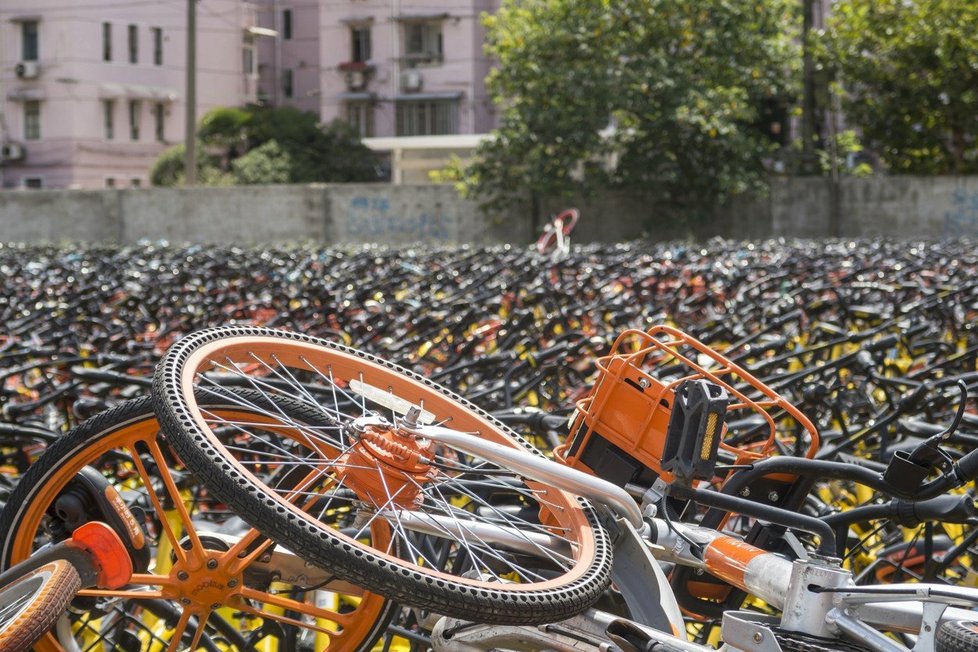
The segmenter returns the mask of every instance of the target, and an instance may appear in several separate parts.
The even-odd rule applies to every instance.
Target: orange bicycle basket
[[[598,376],[589,394],[578,402],[568,441],[556,449],[555,455],[570,466],[589,472],[621,486],[631,484],[648,488],[659,478],[668,483],[675,479],[674,473],[663,468],[663,453],[678,386],[685,381],[705,380],[726,390],[729,401],[720,434],[719,448],[731,465],[748,464],[775,454],[778,442],[785,446],[807,447],[803,454],[811,459],[818,450],[819,436],[816,428],[800,410],[737,364],[690,336],[672,327],[660,325],[645,331],[630,329],[618,336],[609,355],[597,359]],[[651,374],[656,370],[669,379],[661,381]],[[712,420],[707,428],[716,428]]]

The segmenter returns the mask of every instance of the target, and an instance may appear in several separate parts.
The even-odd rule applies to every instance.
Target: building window
[[[243,46],[242,54],[243,56],[242,60],[243,74],[246,75],[255,75],[254,47],[250,45]]]
[[[40,101],[36,100],[29,100],[23,102],[24,122],[24,140],[37,140],[41,138],[40,117]]]
[[[128,46],[129,62],[134,64],[138,62],[138,27],[135,25],[128,25]]]
[[[22,181],[24,188],[29,189],[42,189],[44,185],[42,177],[23,177]]]
[[[106,140],[110,140],[114,139],[114,124],[115,100],[103,100],[104,131]]]
[[[130,187],[135,188],[140,188],[141,186],[141,179],[139,178],[131,178],[130,181]]]
[[[374,127],[373,104],[370,102],[349,102],[346,107],[347,121],[362,138],[374,136]]]
[[[21,23],[22,49],[21,59],[25,61],[37,61],[39,58],[39,35],[38,30],[39,26],[38,21],[25,21]]]
[[[158,142],[164,142],[165,138],[165,106],[161,102],[154,105],[155,129],[155,137]]]
[[[457,100],[413,101],[399,101],[396,108],[397,128],[397,136],[437,135],[458,134],[457,112]]]
[[[140,137],[140,117],[141,103],[137,100],[129,100],[129,115],[130,139],[134,141],[138,141]]]
[[[368,62],[371,58],[371,31],[369,26],[351,27],[351,40],[352,44],[351,61],[356,62]]]
[[[105,179],[105,187],[108,188],[115,188],[116,184],[116,182],[115,178],[109,177]]]
[[[292,98],[294,93],[293,80],[293,70],[289,69],[282,70],[282,90],[284,98]]]
[[[291,9],[286,9],[282,11],[282,35],[284,40],[291,40],[293,37],[293,24],[292,20],[293,16]]]
[[[443,56],[443,41],[440,21],[427,21],[425,22],[409,22],[404,24],[405,36],[404,46],[405,50],[404,54],[409,66],[421,63],[436,63],[441,61]]]
[[[163,63],[163,31],[161,27],[152,27],[151,31],[153,39],[153,64],[160,67]]]
[[[102,22],[102,57],[103,61],[110,62],[112,59],[112,25],[108,22]]]

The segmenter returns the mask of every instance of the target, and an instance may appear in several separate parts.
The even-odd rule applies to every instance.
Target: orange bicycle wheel
[[[465,619],[497,623],[550,623],[583,611],[598,598],[610,582],[611,546],[589,503],[567,493],[522,478],[502,467],[406,434],[395,424],[407,414],[510,447],[520,447],[541,454],[502,424],[468,402],[420,376],[357,350],[298,334],[255,328],[220,328],[189,335],[171,348],[159,365],[154,380],[154,401],[160,421],[177,452],[212,492],[273,540],[292,547],[308,561],[352,582],[406,604]],[[296,509],[294,488],[282,489],[256,478],[241,462],[242,453],[255,446],[276,448],[264,433],[254,435],[238,423],[239,438],[232,447],[218,434],[229,424],[200,406],[197,395],[223,397],[229,382],[262,393],[273,406],[282,396],[296,400],[319,414],[326,427],[311,429],[280,414],[269,413],[295,441],[306,441],[306,449],[297,457],[267,457],[265,464],[287,463],[302,469],[301,493],[319,502],[319,514],[347,504],[359,514],[354,533],[333,529],[312,510]],[[404,551],[399,557],[389,546],[359,540],[356,533],[376,522],[386,523]],[[509,502],[502,509],[494,495],[504,495]]]
[[[148,569],[134,575],[131,584],[118,590],[84,590],[54,631],[38,642],[36,649],[45,652],[81,649],[207,649],[238,650],[268,649],[367,650],[382,632],[398,607],[383,597],[336,580],[271,543],[200,486],[158,434],[160,429],[147,398],[133,400],[87,421],[51,446],[22,479],[0,516],[0,554],[5,568],[28,557],[34,549],[65,536],[60,514],[72,506],[70,484],[81,468],[91,465],[109,479],[136,516],[154,552]],[[203,405],[229,422],[246,422],[258,429],[267,418],[235,403],[203,400]],[[277,408],[299,420],[309,414],[285,401]],[[390,539],[390,533],[380,524],[366,535],[382,543]],[[337,512],[331,516],[333,527],[342,527],[347,514]],[[267,479],[269,471],[250,464],[249,471]],[[287,569],[301,568],[302,577]]]

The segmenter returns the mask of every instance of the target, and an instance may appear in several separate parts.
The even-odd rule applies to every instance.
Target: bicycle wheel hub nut
[[[427,462],[433,443],[392,428],[370,425],[359,432],[359,439],[351,448],[336,460],[336,473],[339,481],[354,492],[362,499],[370,501],[380,509],[395,506],[412,509],[422,501],[422,486],[434,477],[436,470]]]

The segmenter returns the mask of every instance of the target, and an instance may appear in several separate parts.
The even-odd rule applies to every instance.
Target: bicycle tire
[[[939,652],[955,652],[972,651],[978,649],[978,622],[972,621],[961,620],[943,622],[939,627],[935,641],[935,649]]]
[[[81,580],[78,572],[70,562],[60,559],[44,565],[0,588],[0,652],[24,652],[46,633],[52,629],[80,588]]]
[[[348,468],[339,451],[350,452],[344,432],[352,417],[382,413],[388,400],[418,405],[441,422],[502,444],[539,453],[512,431],[473,404],[421,376],[356,349],[299,334],[259,328],[227,327],[206,330],[187,336],[172,347],[158,365],[154,380],[154,404],[165,431],[183,460],[218,498],[232,506],[245,521],[311,562],[351,582],[405,604],[464,619],[490,623],[533,624],[558,621],[583,611],[598,599],[610,582],[611,549],[607,535],[587,501],[527,480],[524,499],[539,498],[539,505],[554,522],[545,529],[563,534],[570,551],[566,558],[555,559],[547,549],[533,550],[541,556],[551,555],[548,579],[525,568],[514,569],[508,558],[491,560],[504,568],[497,574],[480,555],[493,555],[496,551],[465,537],[481,520],[478,510],[461,514],[443,495],[439,501],[426,492],[423,499],[454,519],[462,519],[454,545],[473,560],[474,579],[450,574],[415,549],[400,517],[420,514],[397,504],[385,484],[381,498],[354,487],[356,497],[377,519],[386,509],[394,531],[418,561],[400,559],[376,547],[364,545],[324,526],[267,486],[242,471],[233,454],[217,439],[207,419],[195,404],[191,388],[208,378],[198,373],[214,367],[225,373],[238,373],[256,388],[275,393],[292,379],[291,393],[313,404],[325,414],[336,412],[334,439],[328,439],[326,431],[309,434],[311,454],[327,447],[318,462],[327,487],[341,486],[347,476],[333,478]],[[333,402],[322,406],[300,378],[304,373],[327,385]],[[383,398],[361,396],[362,406],[350,398],[353,381],[382,391]],[[246,363],[264,374],[275,365],[274,379],[247,376]],[[542,525],[514,519],[509,527],[544,529]],[[479,471],[480,478],[489,472],[485,465],[471,465],[458,476]],[[511,583],[499,575],[508,573],[518,580]],[[502,474],[506,471],[494,467],[491,473]],[[380,465],[375,469],[385,483]]]
[[[13,492],[7,505],[0,513],[0,567],[8,567],[30,555],[36,544],[35,537],[44,530],[44,522],[58,495],[83,466],[103,463],[111,457],[113,466],[122,459],[118,451],[147,438],[156,438],[159,427],[148,396],[125,402],[90,419],[67,433],[50,447],[29,469]],[[347,616],[357,620],[330,638],[328,650],[346,652],[369,650],[398,609],[397,605],[379,596],[365,593]],[[145,614],[144,619],[161,617],[149,598],[126,598],[128,587],[118,591],[119,602],[125,606],[127,619],[133,621],[140,620],[129,613],[133,608]],[[73,641],[60,642],[53,633],[37,643],[38,652],[61,652],[72,647]],[[235,633],[233,625],[211,618],[209,626],[214,626],[216,633],[226,638]],[[178,616],[182,607],[178,598],[159,599],[172,607],[172,611]],[[300,406],[286,405],[285,410],[297,416],[310,416]],[[236,645],[229,643],[228,649],[253,649],[240,640]],[[176,570],[171,568],[153,573],[176,575]],[[283,636],[289,635],[288,626],[283,626]],[[256,615],[249,622],[262,622]],[[79,618],[87,618],[82,608]],[[236,391],[247,397],[247,392]]]

